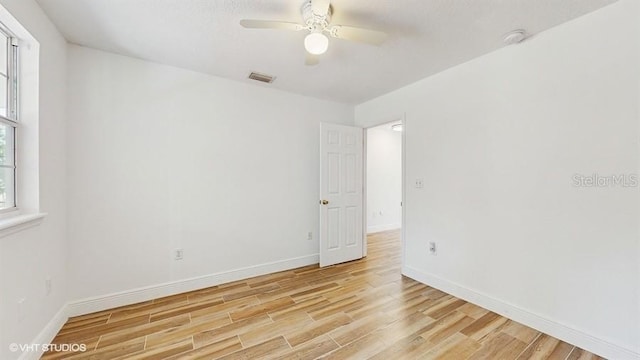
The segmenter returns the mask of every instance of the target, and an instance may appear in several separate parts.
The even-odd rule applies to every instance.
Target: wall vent
[[[272,76],[263,74],[255,72],[251,72],[248,77],[250,79],[266,83],[271,83],[276,79]]]

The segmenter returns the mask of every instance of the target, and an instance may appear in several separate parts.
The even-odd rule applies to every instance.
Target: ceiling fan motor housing
[[[304,22],[309,28],[311,30],[326,30],[331,20],[332,10],[332,6],[329,6],[327,13],[323,14],[316,14],[313,10],[312,0],[309,0],[303,4],[301,11]]]

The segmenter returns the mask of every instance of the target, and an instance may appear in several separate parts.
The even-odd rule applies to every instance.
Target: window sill
[[[0,238],[13,234],[31,227],[39,225],[47,214],[45,213],[32,213],[30,214],[21,214],[13,216],[6,218],[0,219]]]

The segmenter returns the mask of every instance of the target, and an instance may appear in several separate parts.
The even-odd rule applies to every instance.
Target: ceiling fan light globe
[[[311,33],[305,37],[304,44],[306,51],[314,55],[320,55],[326,52],[328,48],[329,43],[329,39],[323,34],[319,32]]]

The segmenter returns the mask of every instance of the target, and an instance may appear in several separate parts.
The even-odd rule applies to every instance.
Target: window
[[[18,61],[18,52],[15,37],[0,23],[0,212],[16,209],[16,139],[18,122],[18,71],[17,67]]]

